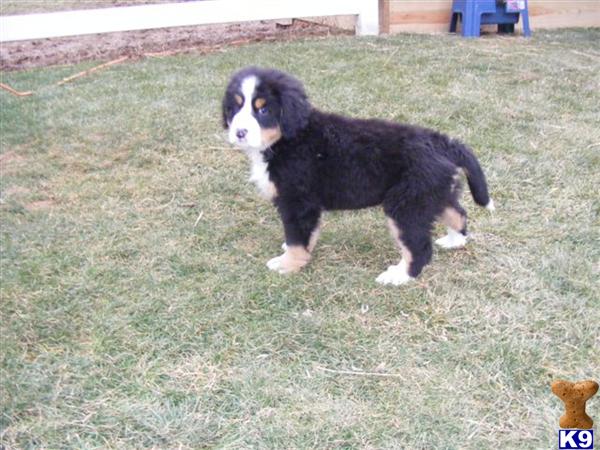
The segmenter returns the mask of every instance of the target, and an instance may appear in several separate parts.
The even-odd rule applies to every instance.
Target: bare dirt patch
[[[18,197],[26,195],[32,192],[28,189],[20,186],[13,186],[7,189],[6,189],[4,193],[3,192],[3,197],[8,198]]]
[[[51,199],[47,199],[43,200],[40,200],[29,203],[24,207],[29,211],[34,211],[47,210],[55,206],[56,202],[55,200]]]
[[[346,30],[302,20],[290,21],[261,21],[248,23],[169,28],[150,30],[125,32],[3,43],[0,49],[0,70],[18,70],[50,65],[69,64],[90,60],[111,60],[122,56],[141,57],[146,55],[191,52],[208,53],[230,46],[263,41],[289,40],[315,36],[324,36],[351,33]]]
[[[15,173],[19,169],[25,165],[26,159],[22,156],[16,153],[15,151],[10,150],[0,154],[0,174],[7,175]]]

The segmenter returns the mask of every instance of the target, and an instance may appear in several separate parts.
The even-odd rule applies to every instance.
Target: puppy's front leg
[[[286,241],[283,254],[268,261],[267,265],[270,269],[283,274],[288,273],[297,272],[308,263],[311,257],[311,253],[316,243],[319,232],[319,228],[320,210],[313,208],[303,208],[294,202],[296,208],[292,209],[291,205],[287,203],[280,203],[278,207],[284,227]]]
[[[301,246],[288,246],[282,255],[270,259],[267,263],[267,267],[282,274],[297,272],[298,271],[309,262],[311,256],[307,249]]]

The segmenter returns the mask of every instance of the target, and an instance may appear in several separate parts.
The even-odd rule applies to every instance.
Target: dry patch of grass
[[[34,90],[36,95],[19,99],[0,92],[1,162],[0,198],[2,269],[0,396],[0,443],[13,448],[552,448],[562,406],[549,390],[550,380],[596,378],[600,372],[599,227],[598,179],[600,59],[597,49],[598,29],[534,34],[533,39],[489,38],[468,41],[452,36],[401,36],[373,39],[339,38],[253,45],[202,57],[188,55],[147,60],[121,65],[60,87],[53,84],[81,67],[63,67],[3,74],[3,81],[20,90]],[[463,251],[438,251],[418,282],[402,288],[381,288],[373,278],[398,257],[380,209],[328,214],[313,263],[303,273],[285,278],[268,271],[263,263],[279,252],[283,234],[276,213],[247,183],[247,161],[224,143],[219,120],[220,96],[231,72],[246,64],[268,65],[291,71],[304,80],[313,102],[319,107],[353,115],[380,117],[427,125],[464,139],[474,147],[487,173],[498,210],[493,216],[466,199],[473,239]],[[591,400],[589,413],[598,418],[597,402]]]
[[[36,0],[3,0],[0,5],[0,14],[5,15],[21,14],[44,13],[63,11],[76,10],[122,6],[133,6],[137,5],[165,3],[171,2],[171,0],[62,0],[58,1]]]

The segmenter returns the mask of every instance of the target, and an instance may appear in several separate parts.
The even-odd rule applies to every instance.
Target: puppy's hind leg
[[[390,266],[376,278],[377,282],[383,284],[401,285],[410,281],[419,275],[425,265],[430,261],[432,254],[430,231],[431,224],[425,223],[409,223],[409,220],[400,220],[388,217],[388,223],[391,232],[401,252],[402,258],[398,264]]]
[[[408,267],[412,261],[412,254],[408,248],[403,243],[401,239],[402,232],[398,227],[393,219],[388,218],[388,224],[390,231],[400,250],[402,258],[398,264],[389,266],[387,270],[381,273],[376,279],[377,283],[386,284],[399,285],[404,284],[412,280],[412,278],[408,273]]]
[[[440,221],[447,226],[448,234],[441,238],[436,240],[435,243],[441,247],[446,249],[459,248],[464,246],[467,241],[467,217],[466,212],[456,200],[451,205],[447,206],[439,217]]]

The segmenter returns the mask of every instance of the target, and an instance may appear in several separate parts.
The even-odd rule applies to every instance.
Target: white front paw
[[[287,247],[288,249],[286,242],[283,242],[281,246],[281,247],[284,252],[287,251]]]
[[[404,284],[414,279],[408,274],[406,266],[407,265],[402,262],[396,265],[389,266],[387,270],[379,275],[376,279],[377,282],[384,285],[391,284],[397,286]]]
[[[287,260],[285,254],[280,255],[282,256],[275,257],[271,259],[267,262],[267,267],[271,270],[278,272],[280,274],[286,274],[298,271],[301,266],[297,267],[289,262],[289,257]]]
[[[297,272],[309,262],[310,258],[310,254],[303,246],[286,246],[285,253],[272,259],[267,262],[267,267],[272,270],[282,274]]]
[[[282,260],[284,255],[283,255],[272,258],[266,264],[269,269],[281,273],[282,265]]]

